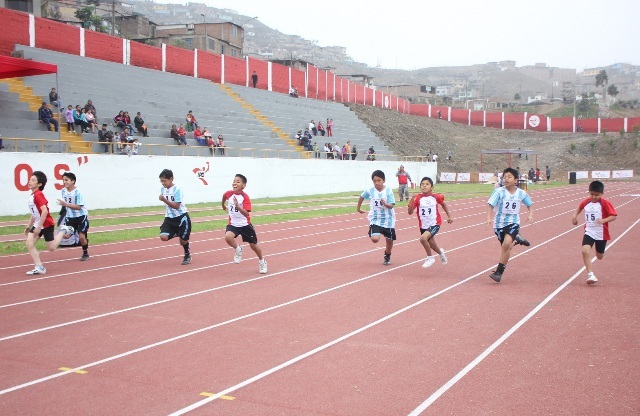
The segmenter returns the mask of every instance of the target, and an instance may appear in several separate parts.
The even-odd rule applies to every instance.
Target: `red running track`
[[[484,227],[486,197],[449,202],[455,223],[443,226],[436,240],[448,253],[449,265],[421,269],[425,254],[418,241],[417,220],[398,207],[398,237],[390,266],[382,266],[383,244],[373,245],[366,236],[366,216],[354,214],[258,226],[258,237],[269,264],[269,274],[258,275],[256,256],[245,246],[245,260],[236,265],[220,231],[192,234],[193,262],[188,266],[180,266],[181,250],[176,243],[150,239],[91,247],[91,261],[78,262],[78,248],[42,254],[49,274],[32,277],[23,275],[31,267],[28,255],[0,256],[0,414],[55,415],[211,414],[228,415],[632,415],[640,414],[640,305],[635,284],[638,262],[634,247],[640,236],[640,184],[609,183],[605,194],[619,211],[605,259],[593,264],[600,283],[587,287],[580,252],[582,226],[572,227],[570,219],[580,200],[586,196],[584,185],[532,191],[535,221],[521,229],[533,246],[515,248],[501,284],[494,283],[487,275],[498,259],[499,246],[491,230]]]

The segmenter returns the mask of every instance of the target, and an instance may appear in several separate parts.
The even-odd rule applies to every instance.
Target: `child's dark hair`
[[[70,172],[66,172],[61,176],[66,177],[68,178],[74,182],[76,182],[76,177],[74,173]]]
[[[518,179],[519,177],[519,172],[515,169],[510,167],[503,170],[503,178],[506,173],[511,173],[515,179]]]
[[[422,178],[420,183],[422,183],[424,181],[428,181],[431,185],[433,188],[433,180],[429,177],[424,177]]]
[[[39,171],[34,171],[32,175],[36,177],[39,184],[40,184],[39,189],[40,190],[42,191],[44,188],[47,182],[47,178],[45,174],[43,172]]]
[[[375,170],[372,174],[371,177],[372,181],[374,177],[378,177],[384,180],[385,182],[385,175],[383,171],[379,170]]]
[[[160,173],[159,178],[168,179],[173,179],[173,174],[172,170],[168,169],[165,169]]]
[[[600,181],[592,181],[589,186],[589,191],[591,192],[604,193],[604,184]]]
[[[242,183],[246,185],[247,183],[247,179],[244,175],[240,174],[236,174],[235,177],[241,178],[239,179],[243,182]]]

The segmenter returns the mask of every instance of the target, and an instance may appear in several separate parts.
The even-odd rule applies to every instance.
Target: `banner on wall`
[[[479,173],[479,181],[482,182],[488,182],[493,181],[495,176],[494,173]]]
[[[629,178],[633,177],[633,170],[614,170],[612,173],[612,178]]]
[[[611,172],[609,171],[592,171],[591,174],[591,178],[596,179],[607,179],[611,177]]]
[[[446,172],[442,172],[440,175],[440,181],[443,182],[455,182],[456,178],[456,173]]]
[[[470,180],[470,173],[458,173],[457,176],[457,181],[460,182],[469,182]]]
[[[589,172],[587,171],[576,171],[576,179],[588,179],[589,177]],[[567,172],[567,179],[569,179],[570,172]]]

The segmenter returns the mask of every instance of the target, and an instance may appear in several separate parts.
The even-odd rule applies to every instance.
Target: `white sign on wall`
[[[633,177],[633,170],[614,170],[612,173],[612,178],[629,178]]]
[[[592,171],[591,173],[591,177],[595,179],[606,179],[611,177],[611,172],[609,171]]]
[[[458,173],[457,176],[457,181],[460,182],[469,182],[470,180],[470,173]]]
[[[455,182],[456,178],[456,173],[446,172],[442,172],[440,175],[440,181],[443,182]]]
[[[576,179],[588,179],[589,177],[589,172],[587,171],[576,171]],[[569,171],[567,174],[567,179],[569,179],[570,173]]]
[[[494,173],[479,173],[479,181],[482,182],[488,182],[494,180],[494,176],[495,177]]]

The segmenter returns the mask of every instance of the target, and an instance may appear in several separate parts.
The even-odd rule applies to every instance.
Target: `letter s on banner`
[[[56,179],[62,182],[64,173],[71,170],[67,164],[57,164],[54,168],[54,175]],[[56,183],[55,186],[56,190],[60,190],[64,188],[64,185],[61,183]]]
[[[33,170],[30,165],[26,164],[17,164],[14,169],[14,185],[18,191],[27,191],[29,190],[28,186],[28,182],[30,178],[33,174]],[[27,173],[24,182],[22,176],[23,172]]]

